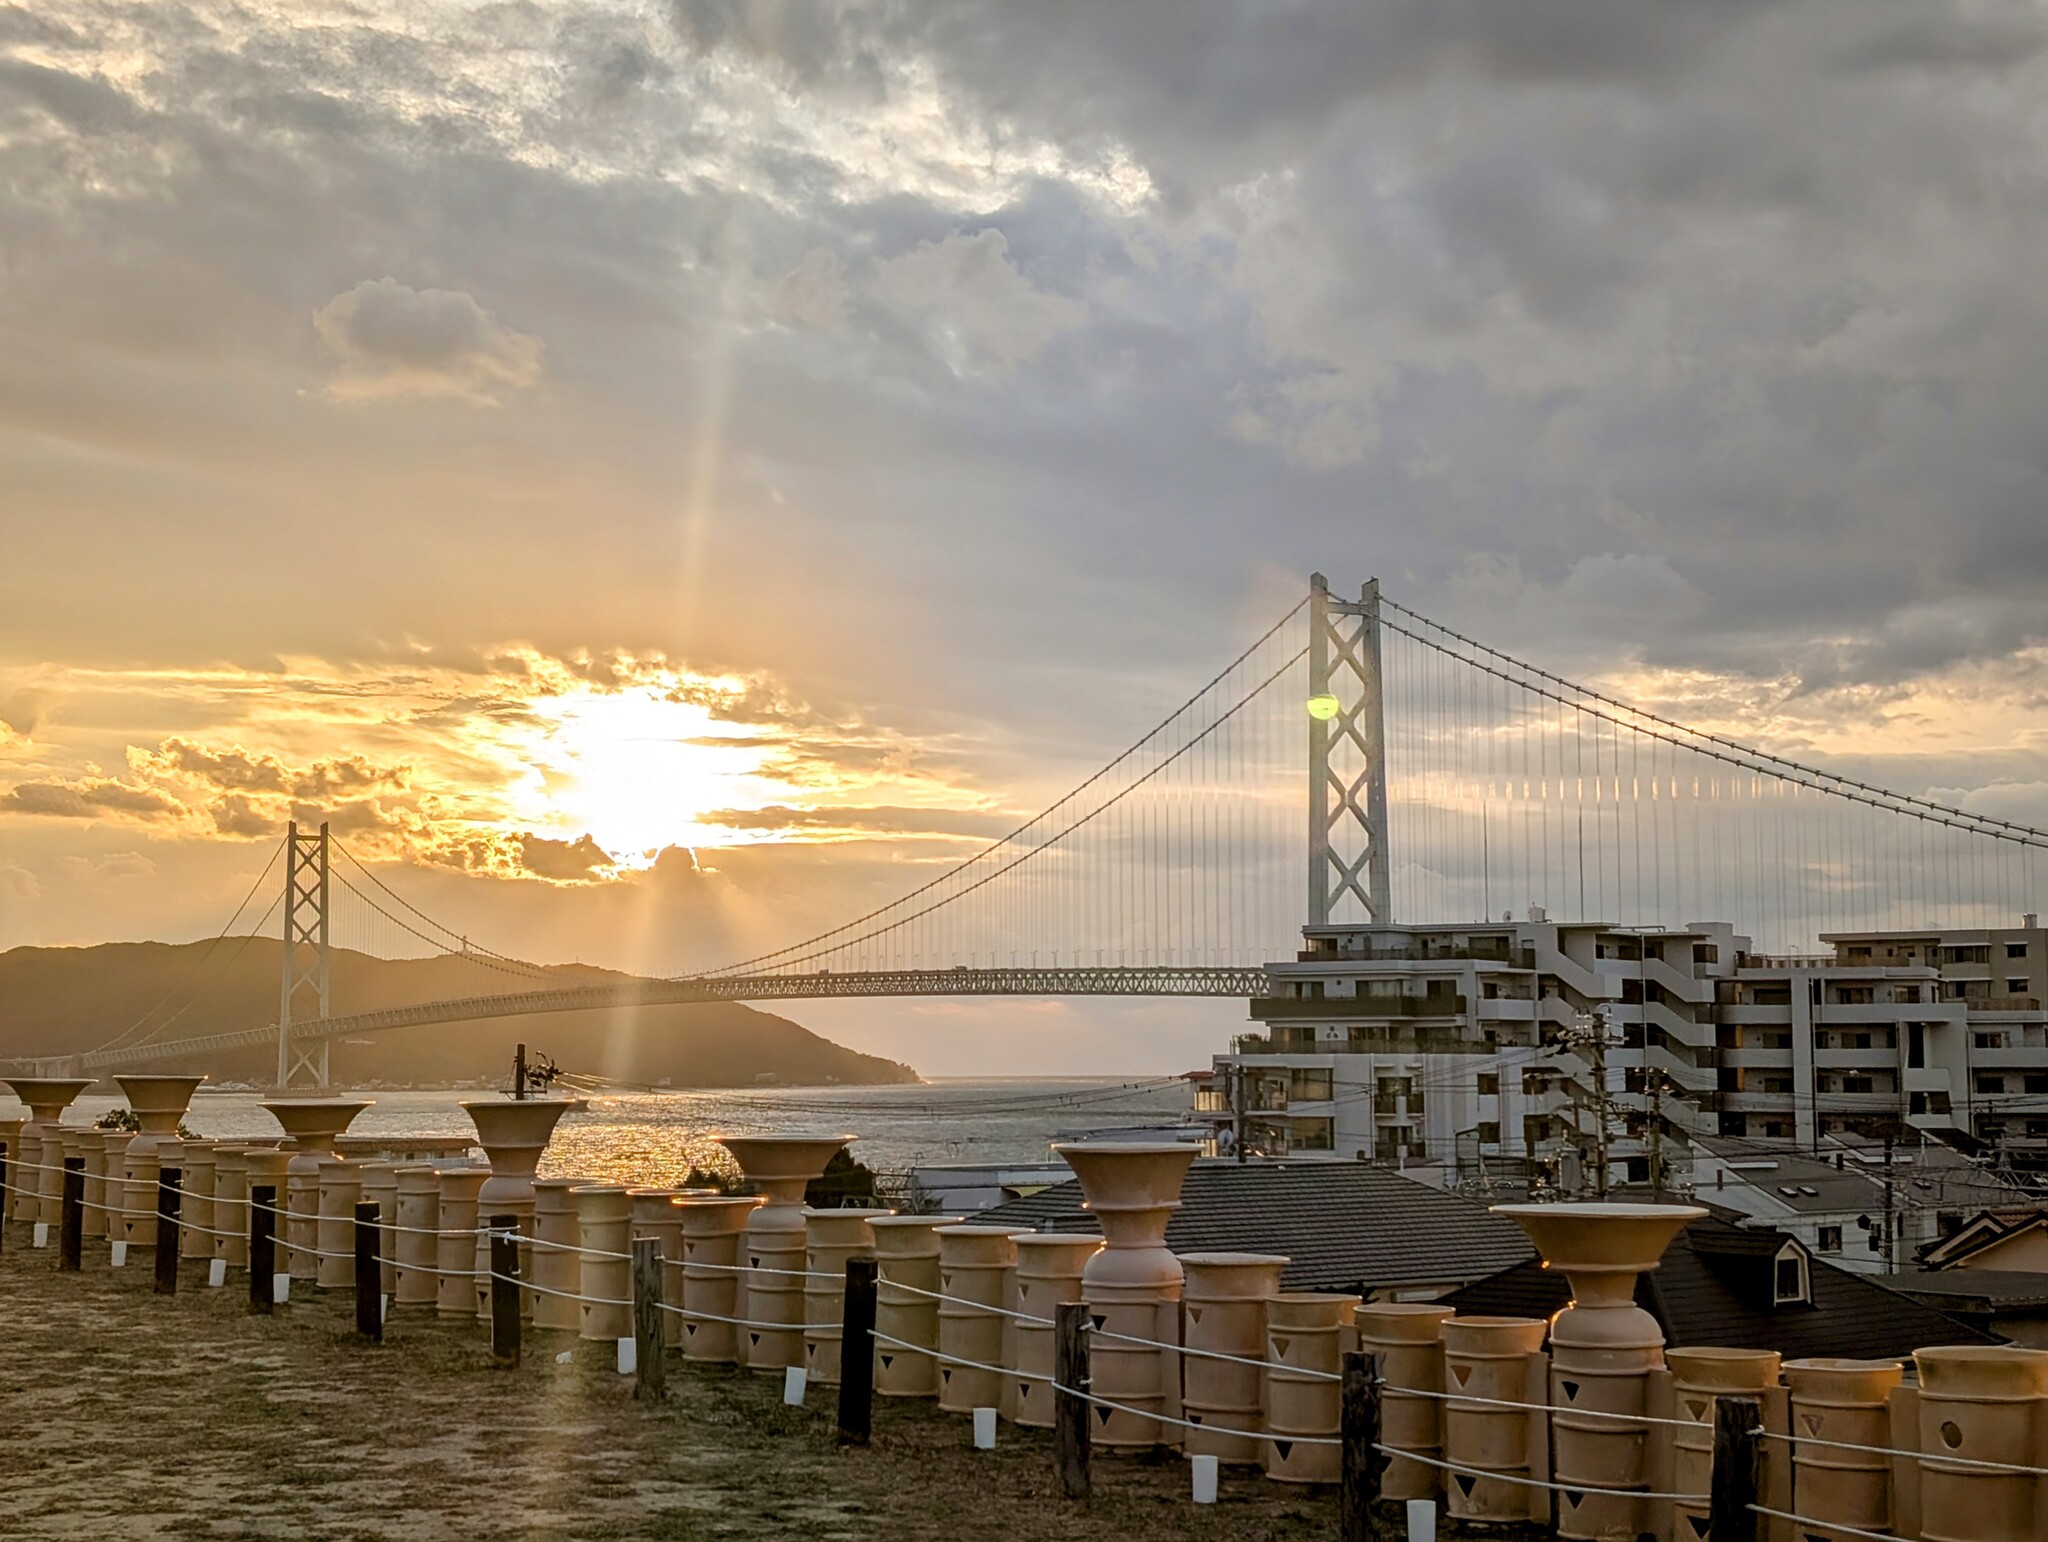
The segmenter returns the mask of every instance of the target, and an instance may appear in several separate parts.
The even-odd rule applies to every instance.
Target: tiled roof
[[[1175,1252],[1245,1251],[1287,1255],[1291,1261],[1282,1278],[1287,1288],[1359,1291],[1463,1282],[1482,1278],[1534,1254],[1520,1228],[1476,1202],[1362,1162],[1238,1162],[1200,1159],[1190,1170],[1166,1237]],[[1097,1222],[1083,1209],[1080,1185],[1070,1181],[996,1207],[972,1218],[976,1224],[1002,1224],[1024,1229],[1095,1232]]]
[[[1977,1315],[2048,1308],[2048,1274],[2030,1271],[1959,1269],[1929,1272],[1911,1271],[1880,1277],[1887,1286],[1909,1296],[1930,1301],[1949,1310]]]
[[[1657,1270],[1640,1278],[1635,1299],[1661,1322],[1669,1345],[1775,1349],[1786,1357],[1892,1358],[1932,1345],[1994,1343],[2000,1340],[1934,1308],[1820,1259],[1809,1259],[1811,1304],[1773,1305],[1770,1262],[1787,1237],[1760,1227],[1736,1227],[1711,1217],[1694,1222],[1671,1244]],[[1571,1289],[1562,1275],[1531,1261],[1453,1293],[1445,1299],[1462,1313],[1547,1317],[1567,1304]]]

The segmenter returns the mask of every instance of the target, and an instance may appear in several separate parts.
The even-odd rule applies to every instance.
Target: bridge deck
[[[1271,985],[1264,970],[1256,967],[975,969],[709,977],[668,981],[649,981],[461,998],[293,1024],[290,1039],[299,1042],[487,1018],[630,1006],[895,996],[1148,996],[1250,998],[1267,995]],[[275,1043],[277,1028],[273,1025],[100,1051],[72,1058],[83,1072],[114,1070]]]

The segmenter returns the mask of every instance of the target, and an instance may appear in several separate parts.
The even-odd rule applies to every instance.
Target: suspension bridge
[[[1305,596],[1151,729],[1033,818],[887,902],[801,940],[667,978],[565,986],[550,968],[485,948],[415,906],[327,830],[292,827],[217,941],[227,938],[282,858],[284,883],[255,933],[280,914],[284,950],[278,1014],[272,1023],[172,1036],[183,1013],[153,1014],[63,1068],[92,1074],[276,1043],[279,1086],[326,1085],[332,1039],[485,1018],[660,1004],[882,996],[1264,996],[1267,963],[1296,953],[1304,928],[1484,922],[1515,914],[1643,927],[1726,920],[1764,952],[1807,953],[1826,932],[1999,925],[2036,904],[2047,831],[1964,808],[1931,788],[1902,792],[1693,727],[1528,663],[1421,616],[1368,583],[1350,600],[1315,575]],[[367,953],[454,959],[509,987],[374,1012],[336,1012],[331,967],[338,931]]]

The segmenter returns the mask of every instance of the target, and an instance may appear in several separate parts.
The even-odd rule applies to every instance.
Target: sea
[[[1095,1131],[1165,1128],[1179,1124],[1190,1111],[1190,1090],[1178,1077],[1133,1078],[943,1079],[903,1086],[733,1089],[578,1093],[586,1105],[563,1116],[541,1166],[541,1175],[572,1174],[603,1181],[664,1186],[680,1182],[692,1168],[735,1170],[714,1137],[721,1133],[849,1133],[856,1137],[850,1154],[878,1173],[901,1174],[921,1165],[1016,1164],[1052,1160],[1051,1142],[1066,1135]],[[502,1096],[481,1091],[379,1090],[336,1095],[370,1103],[349,1127],[354,1135],[459,1136],[475,1134],[460,1100]],[[222,1139],[276,1137],[279,1126],[262,1107],[264,1093],[223,1091],[196,1095],[184,1122],[197,1136]],[[81,1097],[65,1122],[87,1122],[123,1102],[117,1095]]]

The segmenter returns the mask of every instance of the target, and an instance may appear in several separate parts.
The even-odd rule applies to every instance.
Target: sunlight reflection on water
[[[1167,1124],[1186,1114],[1190,1100],[1184,1084],[1156,1087],[1095,1079],[945,1081],[909,1086],[751,1089],[597,1095],[586,1110],[564,1116],[541,1167],[542,1174],[569,1173],[610,1181],[668,1185],[683,1179],[691,1167],[731,1166],[713,1134],[782,1131],[854,1132],[854,1156],[878,1170],[901,1171],[918,1164],[1044,1161],[1051,1157],[1047,1144],[1060,1132],[1110,1126]],[[459,1101],[493,1094],[443,1091],[380,1091],[359,1095],[371,1104],[350,1127],[353,1134],[470,1136],[474,1130]],[[255,1093],[221,1093],[197,1097],[185,1123],[200,1135],[218,1138],[276,1136],[278,1128]],[[66,1122],[83,1122],[122,1102],[118,1097],[81,1098]]]

